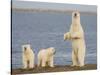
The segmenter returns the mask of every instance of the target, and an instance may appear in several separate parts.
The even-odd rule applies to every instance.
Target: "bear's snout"
[[[77,14],[77,13],[75,13],[74,15],[76,18]]]

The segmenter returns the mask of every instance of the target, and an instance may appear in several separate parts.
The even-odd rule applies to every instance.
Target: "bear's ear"
[[[24,47],[24,51],[28,50],[26,49],[28,48]]]

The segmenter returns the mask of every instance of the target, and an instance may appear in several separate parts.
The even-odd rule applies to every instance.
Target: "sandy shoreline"
[[[72,71],[85,70],[96,70],[97,68],[97,64],[86,64],[85,66],[80,68],[81,67],[72,67],[69,65],[61,66],[55,65],[55,67],[53,68],[47,67],[43,68],[41,67],[37,67],[33,69],[12,69],[12,74],[22,74],[35,73],[41,73],[54,72],[63,72]]]

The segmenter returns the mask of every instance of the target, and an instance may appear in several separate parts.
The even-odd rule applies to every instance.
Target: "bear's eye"
[[[25,52],[27,49],[25,46],[24,48]]]

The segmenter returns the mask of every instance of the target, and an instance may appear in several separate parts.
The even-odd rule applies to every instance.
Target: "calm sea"
[[[12,14],[12,68],[21,68],[22,66],[22,51],[21,46],[24,44],[31,44],[32,49],[35,51],[36,57],[37,55],[38,51],[43,48],[54,47],[56,49],[56,53],[54,59],[54,64],[59,65],[68,65],[72,63],[71,58],[71,51],[72,53],[71,42],[69,41],[64,41],[63,36],[64,33],[68,31],[69,31],[70,26],[71,22],[71,13],[56,13],[38,12],[23,12],[13,11]],[[85,32],[86,48],[86,58],[85,63],[90,64],[96,64],[97,62],[97,15],[95,14],[81,14],[81,20],[82,26]],[[37,56],[35,60],[35,63],[37,63]]]

